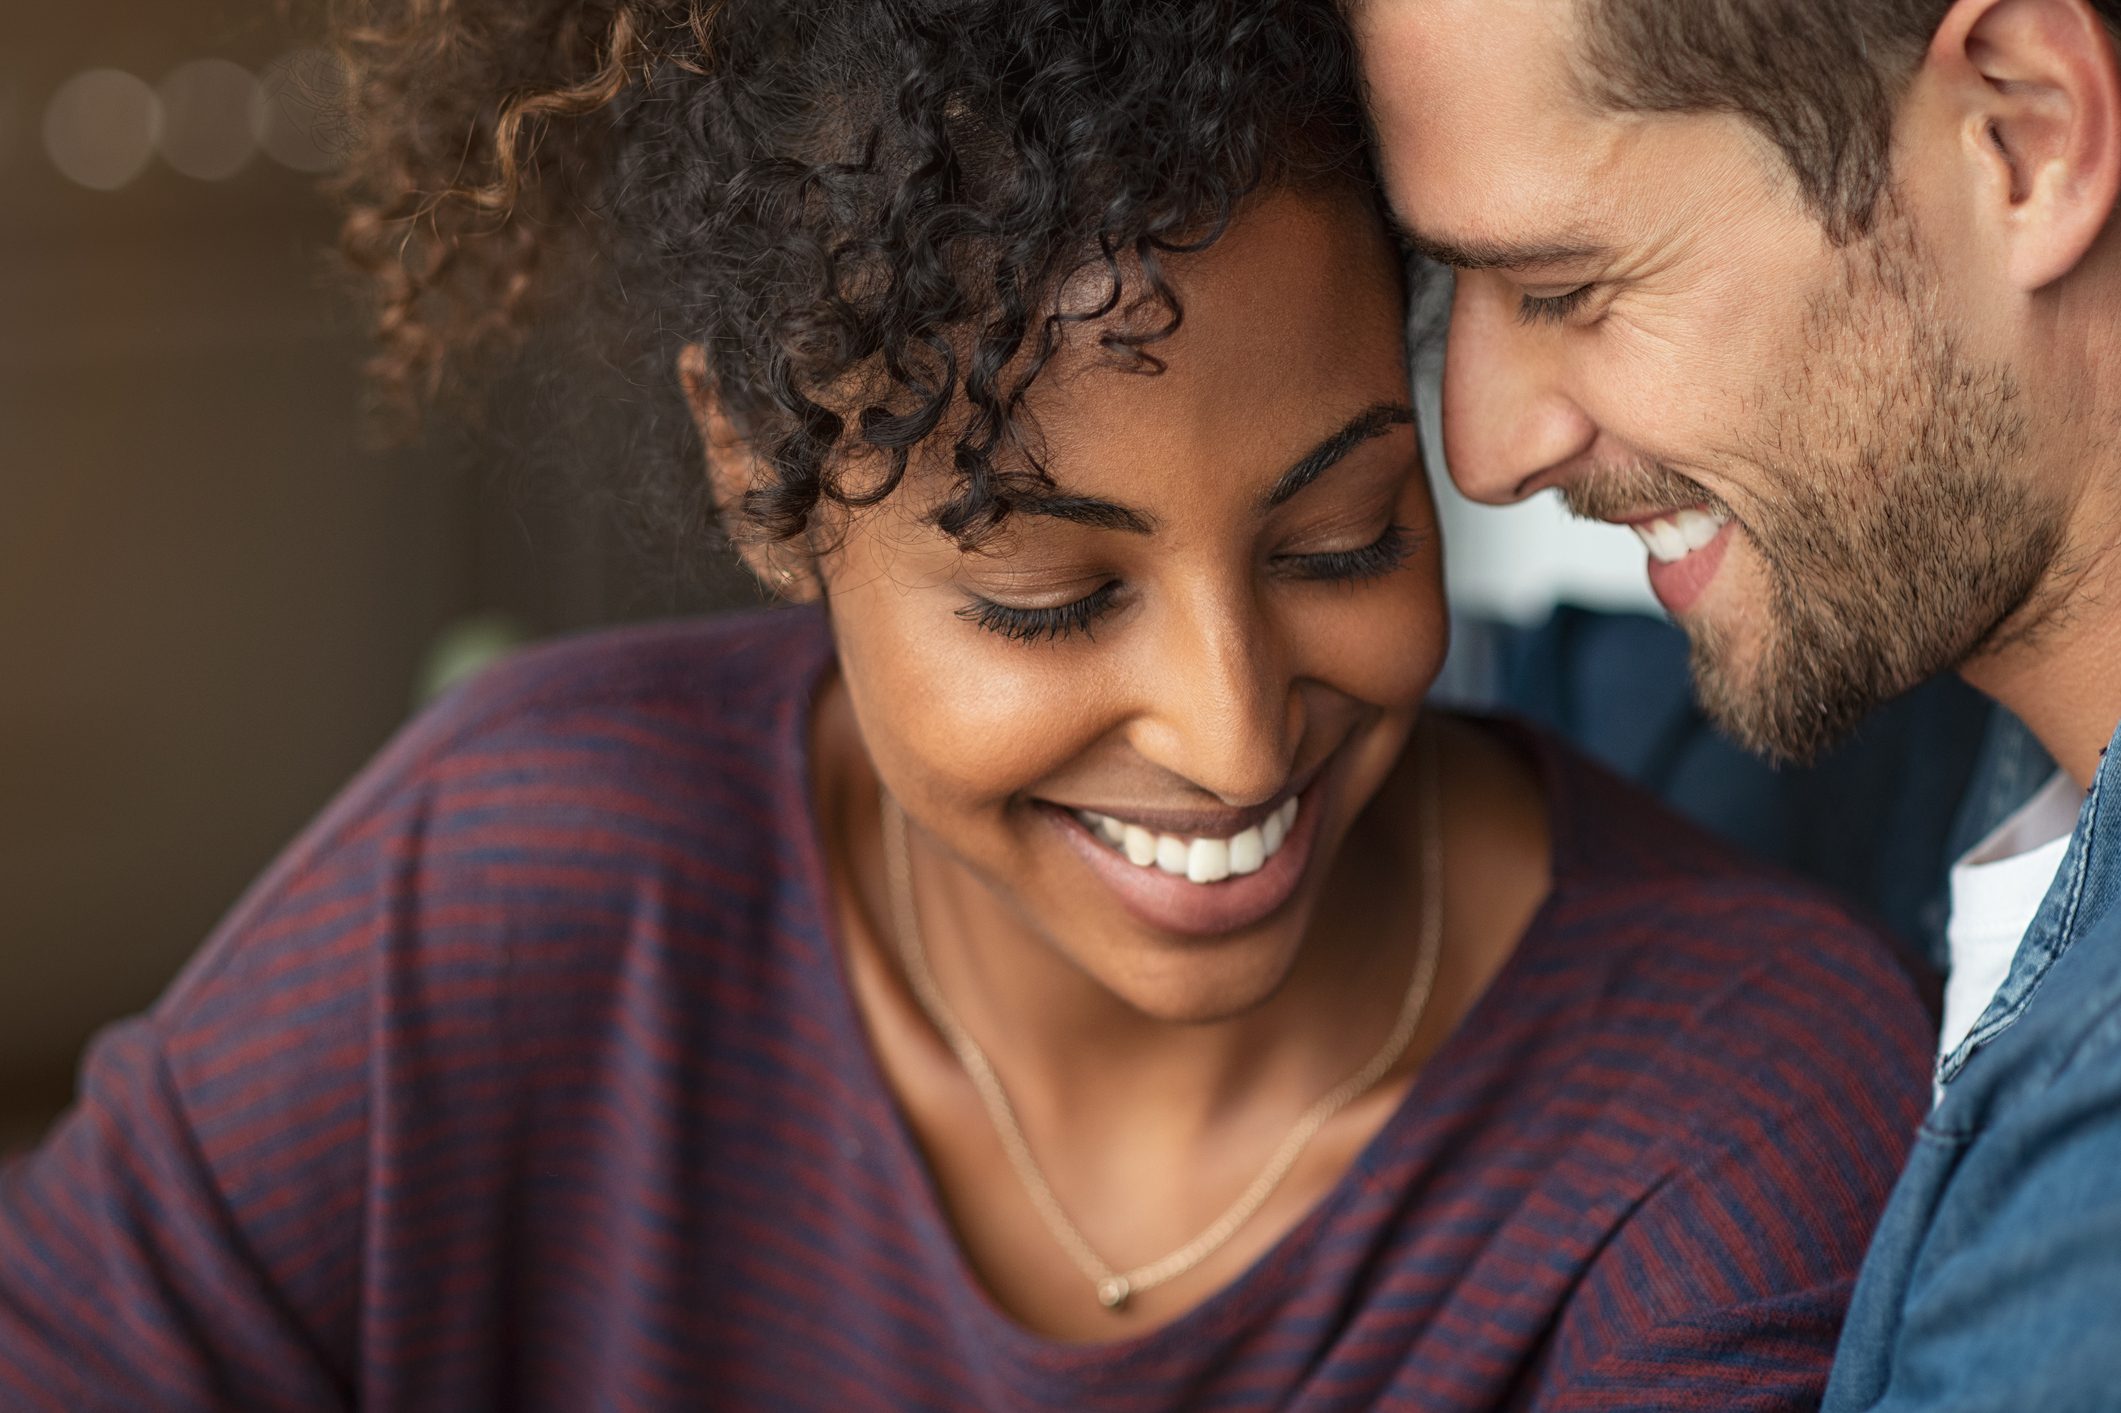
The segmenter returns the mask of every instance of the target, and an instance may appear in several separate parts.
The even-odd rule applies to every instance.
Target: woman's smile
[[[1191,806],[1090,808],[1040,801],[1037,812],[1095,878],[1110,891],[1140,925],[1153,931],[1205,939],[1243,931],[1269,918],[1288,903],[1308,874],[1318,833],[1318,820],[1330,799],[1331,754],[1267,802],[1244,808]]]

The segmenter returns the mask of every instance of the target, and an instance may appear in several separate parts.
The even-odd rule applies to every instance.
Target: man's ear
[[[742,508],[746,494],[762,472],[753,448],[725,414],[714,390],[705,353],[699,344],[689,344],[679,353],[677,372],[704,449],[711,493],[717,510],[747,568],[769,592],[797,602],[817,598],[818,582],[813,566],[795,543],[764,540],[742,533]]]
[[[1957,0],[1933,38],[1924,69],[1950,86],[1962,153],[1978,171],[1980,221],[2003,254],[2011,283],[2029,293],[2068,275],[2084,260],[2108,225],[2121,192],[2121,79],[2112,35],[2087,0]]]

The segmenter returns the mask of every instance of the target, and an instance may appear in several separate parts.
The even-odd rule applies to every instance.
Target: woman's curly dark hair
[[[387,394],[417,404],[478,353],[571,309],[604,307],[673,388],[675,351],[696,342],[706,351],[712,391],[762,467],[736,527],[779,539],[801,534],[822,502],[871,504],[897,487],[912,449],[942,429],[954,434],[955,489],[934,519],[969,545],[1007,515],[1012,485],[1042,474],[1020,419],[1022,399],[1071,323],[1122,313],[1100,335],[1113,355],[1146,372],[1183,317],[1166,258],[1211,244],[1247,199],[1267,187],[1370,182],[1350,44],[1332,0],[346,0],[337,32],[355,78],[356,138],[343,184],[350,206],[343,246],[379,294],[377,378]],[[847,483],[852,454],[884,471]]]

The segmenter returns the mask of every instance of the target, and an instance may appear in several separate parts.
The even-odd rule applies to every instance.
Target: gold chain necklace
[[[974,1084],[1011,1164],[1049,1231],[1094,1289],[1102,1306],[1120,1311],[1132,1295],[1156,1287],[1194,1268],[1229,1240],[1261,1208],[1326,1121],[1378,1084],[1405,1054],[1425,1010],[1438,967],[1442,919],[1440,815],[1434,743],[1424,731],[1421,751],[1423,852],[1422,927],[1412,975],[1396,1021],[1384,1044],[1360,1069],[1315,1101],[1298,1119],[1256,1178],[1212,1224],[1187,1244],[1159,1259],[1120,1273],[1101,1258],[1066,1213],[1036,1161],[992,1063],[948,1007],[933,976],[922,941],[912,881],[904,815],[887,792],[884,798],[883,823],[889,891],[903,965],[915,996]]]

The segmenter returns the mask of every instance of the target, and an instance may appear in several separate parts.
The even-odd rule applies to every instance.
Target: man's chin
[[[1718,635],[1711,625],[1690,625],[1694,689],[1703,711],[1720,730],[1742,748],[1777,765],[1808,766],[1850,737],[1869,713],[1894,693],[1876,690],[1861,667],[1770,633],[1750,640]]]

